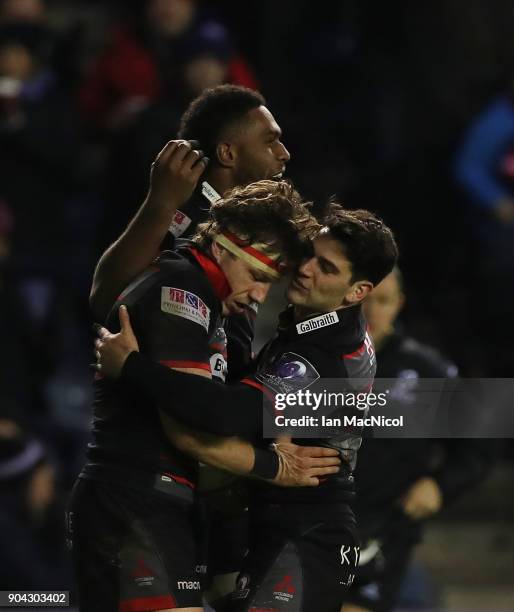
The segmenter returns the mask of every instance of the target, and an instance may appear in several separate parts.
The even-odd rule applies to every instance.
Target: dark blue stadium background
[[[0,0],[0,49],[21,46],[32,64],[34,83],[12,94],[9,58],[0,59],[0,507],[0,588],[52,588],[70,583],[61,525],[63,503],[81,463],[89,423],[91,339],[87,300],[93,267],[102,250],[116,237],[144,198],[151,158],[176,131],[179,116],[195,92],[188,68],[201,57],[212,58],[217,78],[260,88],[284,132],[283,140],[293,156],[287,172],[301,192],[319,206],[333,195],[350,208],[365,207],[379,213],[397,233],[408,299],[402,322],[412,335],[435,346],[457,363],[464,377],[511,377],[513,372],[514,312],[514,277],[510,247],[501,250],[483,228],[496,228],[480,197],[460,179],[456,169],[468,131],[499,95],[509,99],[514,78],[514,4],[508,0],[481,2],[434,0],[427,2],[356,0],[260,0],[192,1],[196,24],[185,43],[176,47],[173,67],[161,44],[143,32],[145,2],[20,0],[20,15],[11,0]],[[510,193],[514,175],[507,146],[487,167],[492,178]],[[132,67],[134,41],[142,44],[156,62]],[[512,467],[512,444],[504,444],[502,465]],[[495,507],[496,516],[507,517],[509,505]],[[124,54],[106,59],[119,44]],[[514,238],[513,225],[500,229]]]

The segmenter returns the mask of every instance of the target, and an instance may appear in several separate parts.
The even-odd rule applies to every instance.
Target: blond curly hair
[[[310,212],[311,202],[305,202],[289,181],[261,180],[242,187],[236,187],[226,192],[222,199],[213,204],[210,211],[210,220],[198,226],[193,240],[204,247],[209,247],[218,233],[228,230],[249,243],[263,243],[269,245],[269,251],[280,252],[285,260],[291,263],[298,261],[303,255],[308,244],[317,234],[321,227]]]

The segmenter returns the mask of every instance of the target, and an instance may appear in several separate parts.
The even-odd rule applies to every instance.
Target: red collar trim
[[[232,292],[231,288],[223,271],[216,261],[211,258],[207,254],[203,253],[194,247],[190,247],[190,251],[205,272],[218,298],[222,301]]]

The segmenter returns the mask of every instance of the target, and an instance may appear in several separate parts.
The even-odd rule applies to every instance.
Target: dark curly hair
[[[181,118],[178,137],[187,140],[197,140],[205,154],[212,160],[216,161],[215,148],[227,130],[242,122],[249,111],[266,104],[264,97],[258,92],[244,87],[232,85],[222,85],[204,90],[201,95],[191,102]]]
[[[319,233],[320,226],[310,212],[311,204],[304,201],[289,181],[261,180],[242,187],[236,187],[225,193],[224,197],[213,205],[210,210],[210,220],[199,226],[193,240],[206,248],[211,244],[215,235],[225,230],[235,233],[249,244],[257,242],[269,245],[269,250],[281,252],[288,264],[295,264],[303,257],[309,242]]]
[[[343,252],[350,262],[352,267],[352,282],[360,280],[369,280],[375,286],[393,270],[398,258],[398,248],[392,232],[383,221],[368,210],[346,210],[339,204],[332,202],[323,221],[332,236],[340,242]]]

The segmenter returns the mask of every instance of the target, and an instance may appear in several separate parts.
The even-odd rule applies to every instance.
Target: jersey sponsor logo
[[[189,217],[182,212],[177,210],[174,216],[171,224],[169,228],[170,233],[176,238],[181,236],[187,229],[192,221]]]
[[[353,584],[355,578],[355,574],[351,574],[351,572],[348,576],[346,581],[340,581],[340,584],[344,586],[349,587]]]
[[[202,189],[202,195],[212,204],[216,203],[217,201],[221,199],[221,195],[206,181],[203,181],[201,185]]]
[[[296,325],[297,333],[302,334],[310,332],[329,326],[333,325],[339,322],[339,318],[336,311],[332,311],[323,315],[301,322]]]
[[[187,319],[201,325],[206,330],[208,330],[210,321],[210,310],[198,296],[188,291],[171,287],[161,287],[161,311]]]
[[[300,355],[292,352],[288,352],[283,354],[256,374],[255,378],[274,391],[278,393],[290,393],[304,389],[320,378],[318,371],[307,359]]]
[[[347,546],[343,544],[340,549],[341,559],[341,565],[346,565],[344,564],[352,565],[355,567],[357,567],[359,560],[359,556],[360,548],[357,546]]]
[[[283,601],[287,602],[293,599],[296,589],[293,583],[293,579],[291,575],[287,575],[273,587],[273,595],[276,600]]]
[[[210,364],[212,376],[216,377],[224,382],[225,380],[228,368],[227,365],[227,338],[224,328],[220,325],[214,331],[209,343],[209,347],[211,352],[210,360]]]
[[[180,590],[200,590],[201,586],[199,581],[177,581],[177,588]]]
[[[227,363],[224,357],[221,353],[214,353],[210,358],[210,363],[212,376],[218,378],[224,382],[225,382],[227,371]]]

